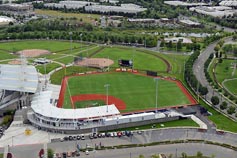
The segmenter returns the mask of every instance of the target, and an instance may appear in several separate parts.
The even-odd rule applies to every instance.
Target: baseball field
[[[64,82],[65,86],[65,92],[59,95],[65,98],[61,105],[64,108],[81,108],[95,106],[106,105],[107,101],[107,89],[105,85],[109,84],[108,89],[108,104],[115,104],[118,109],[122,112],[127,112],[143,110],[154,109],[156,106],[156,83],[153,77],[143,75],[139,74],[135,74],[127,72],[114,72],[110,73],[100,73],[76,76],[70,77]],[[189,95],[182,87],[179,82],[167,79],[161,79],[161,77],[158,81],[157,96],[158,97],[157,102],[158,108],[161,108],[173,106],[180,106],[192,104],[196,102],[191,99]]]

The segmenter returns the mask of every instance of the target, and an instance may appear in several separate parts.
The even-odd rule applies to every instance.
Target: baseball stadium
[[[196,101],[181,82],[172,75],[168,76],[177,69],[167,58],[158,53],[154,53],[146,50],[135,48],[112,46],[100,46],[92,44],[62,41],[15,41],[10,43],[0,43],[1,51],[6,56],[0,60],[1,66],[1,72],[7,72],[7,67],[18,68],[19,72],[3,73],[0,74],[0,78],[20,78],[15,85],[7,81],[1,80],[0,85],[4,85],[2,92],[2,101],[6,98],[5,94],[11,92],[13,97],[18,98],[14,104],[16,108],[27,107],[27,119],[31,124],[39,129],[55,132],[70,133],[80,133],[108,129],[114,129],[120,127],[128,127],[137,124],[145,124],[155,122],[177,119],[182,116],[175,109],[198,104]],[[11,107],[9,106],[0,106],[2,109]],[[21,100],[21,104],[19,107],[19,100]],[[31,72],[27,71],[30,67]],[[10,87],[6,85],[12,84]],[[16,90],[19,94],[15,94]]]

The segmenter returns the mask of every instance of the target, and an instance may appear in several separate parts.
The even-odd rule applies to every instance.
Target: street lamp
[[[105,84],[104,86],[106,89],[106,99],[107,109],[107,113],[108,111],[108,89],[110,85],[109,84]]]
[[[158,102],[157,104],[158,100],[158,82],[159,78],[154,78],[154,80],[156,83],[156,112],[157,114],[157,110],[158,104],[157,106]]]

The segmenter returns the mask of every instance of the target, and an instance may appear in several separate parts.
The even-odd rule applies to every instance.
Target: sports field
[[[223,83],[226,89],[227,88],[232,94],[237,95],[237,70],[235,69],[234,68],[234,62],[235,64],[236,60],[230,60],[224,59],[222,63],[218,63],[215,70],[215,74],[218,82],[221,84]],[[228,80],[230,81],[222,82],[226,79],[234,79],[232,80]]]
[[[130,49],[114,47],[106,47],[106,48],[100,51],[100,52],[93,56],[93,57],[98,58],[108,58],[114,60],[114,64],[111,66],[118,67],[118,60],[120,59],[133,60],[133,65],[135,69],[149,70],[158,71],[166,71],[167,65],[159,58],[149,54],[146,54],[140,51],[134,49]]]
[[[71,102],[69,92],[70,91],[71,96],[78,96],[88,94],[101,94],[106,96],[106,91],[105,84],[109,84],[108,92],[109,96],[117,98],[125,103],[125,108],[119,109],[123,112],[127,112],[141,110],[150,109],[155,108],[156,102],[155,103],[156,93],[156,83],[152,77],[149,77],[138,74],[134,74],[125,72],[115,72],[111,73],[105,73],[76,76],[69,78],[67,83],[67,87],[65,91],[63,108],[73,108]],[[158,108],[172,106],[179,106],[183,105],[192,104],[189,98],[183,92],[176,82],[160,79],[158,82]],[[84,104],[85,107],[90,106]],[[95,100],[94,104],[98,103]],[[79,104],[78,103],[73,105],[75,106]],[[111,100],[108,102],[112,104]],[[94,100],[92,96],[91,100]],[[82,108],[81,104],[79,107]],[[118,107],[115,102],[116,107]]]

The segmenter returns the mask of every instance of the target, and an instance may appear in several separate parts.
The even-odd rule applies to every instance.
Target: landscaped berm
[[[96,73],[67,77],[63,81],[59,99],[58,103],[58,107],[65,108],[82,108],[94,106],[107,105],[107,89],[105,85],[109,83],[108,90],[108,104],[115,104],[118,109],[122,112],[127,112],[148,110],[156,108],[156,83],[153,77],[143,75],[138,73],[122,72],[112,72],[110,73]],[[183,86],[181,82],[170,79],[165,79],[159,78],[158,83],[158,108],[162,108],[175,106],[179,106],[192,105],[197,104],[196,100],[193,98]]]

